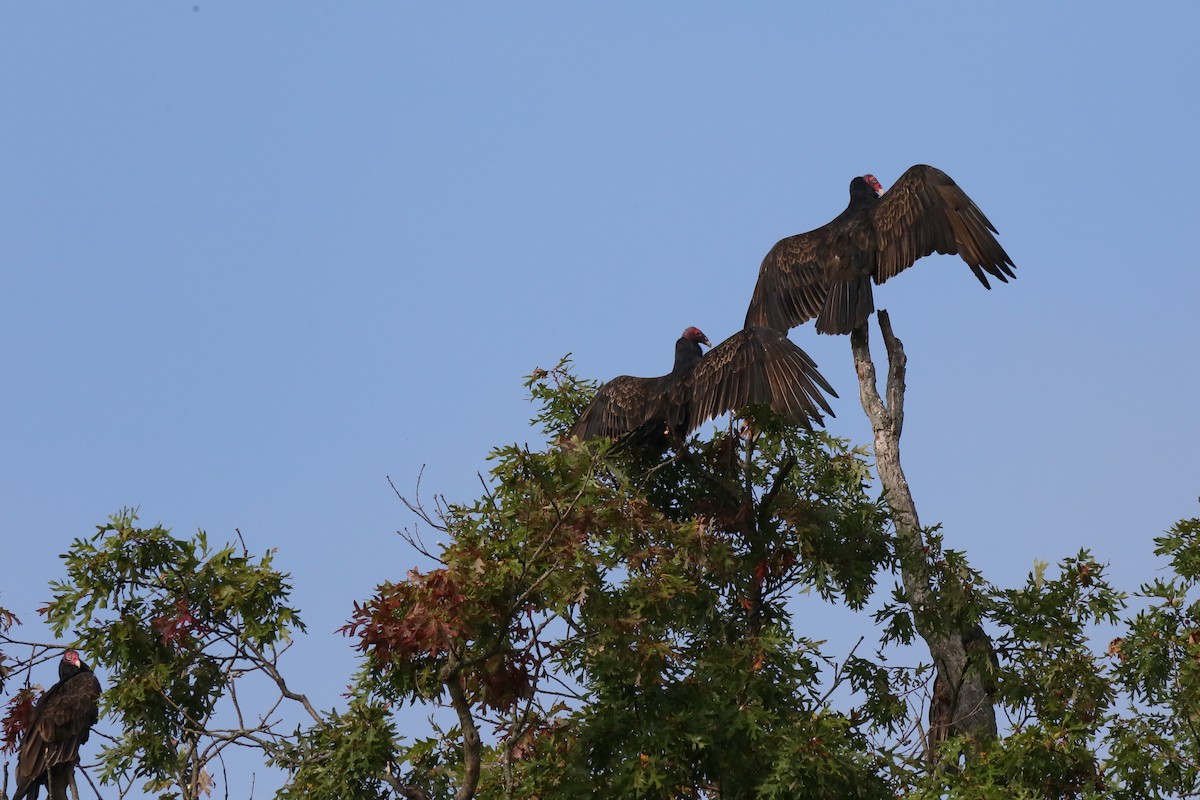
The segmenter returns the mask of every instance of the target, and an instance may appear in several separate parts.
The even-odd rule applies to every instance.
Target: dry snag
[[[998,735],[988,678],[979,658],[972,659],[968,640],[978,625],[963,630],[962,624],[946,618],[944,604],[939,602],[934,580],[936,566],[929,557],[930,549],[900,462],[899,440],[903,429],[906,358],[901,340],[894,335],[887,312],[881,309],[877,314],[889,361],[884,398],[879,395],[875,366],[870,356],[868,324],[864,322],[851,333],[851,344],[859,380],[861,402],[873,428],[877,472],[894,519],[902,583],[912,609],[915,629],[928,645],[936,671],[935,688],[929,730],[930,759],[937,761],[934,744],[952,734],[961,733],[988,740]]]

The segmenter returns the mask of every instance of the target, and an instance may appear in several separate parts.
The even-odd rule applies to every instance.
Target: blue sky
[[[348,643],[333,632],[377,582],[399,578],[417,561],[393,532],[413,522],[385,481],[409,490],[425,465],[424,489],[468,500],[491,445],[536,440],[521,377],[571,351],[585,376],[666,373],[679,331],[697,324],[716,342],[739,329],[762,256],[778,238],[822,225],[845,207],[849,178],[872,171],[887,187],[912,163],[933,163],[954,177],[998,227],[1019,279],[986,293],[957,258],[929,258],[877,291],[910,355],[904,461],[923,522],[944,524],[947,540],[999,585],[1018,583],[1034,563],[1091,548],[1128,590],[1154,575],[1151,538],[1197,508],[1197,206],[1196,5],[1006,4],[845,5],[555,4],[9,3],[0,7],[0,473],[4,575],[0,602],[32,624],[61,570],[57,555],[123,505],[140,506],[143,520],[226,540],[239,528],[253,551],[279,547],[278,564],[291,572],[311,635],[296,650],[300,688],[328,707],[354,667]],[[832,432],[869,443],[846,339],[817,336],[810,326],[791,332],[841,394]],[[831,625],[814,606],[811,636],[822,639]]]

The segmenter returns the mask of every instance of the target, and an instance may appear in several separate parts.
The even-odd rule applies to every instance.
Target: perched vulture
[[[59,664],[59,681],[43,694],[34,707],[20,745],[16,775],[16,787],[13,800],[37,799],[40,786],[47,786],[50,800],[66,800],[68,786],[79,757],[80,746],[88,740],[91,727],[98,720],[98,702],[101,692],[99,681],[75,650],[69,650]]]
[[[1013,261],[992,235],[998,232],[977,206],[947,174],[933,167],[918,164],[908,169],[886,194],[873,174],[852,179],[849,205],[838,217],[818,229],[779,240],[764,258],[746,318],[746,325],[766,327],[783,332],[815,317],[818,333],[847,334],[863,323],[874,310],[871,280],[880,285],[931,253],[959,254],[986,289],[989,274],[1003,282],[1015,277]]]
[[[837,396],[809,356],[782,333],[761,327],[745,328],[704,355],[700,345],[711,345],[699,328],[689,326],[676,343],[674,368],[666,375],[650,378],[619,376],[604,384],[567,435],[588,439],[599,437],[621,438],[646,446],[665,447],[670,441],[680,441],[707,420],[750,404],[767,404],[778,413],[808,428],[811,420],[821,421],[820,411],[834,415],[821,391]]]

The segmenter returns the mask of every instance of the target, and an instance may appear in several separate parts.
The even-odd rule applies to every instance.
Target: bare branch
[[[948,720],[955,730],[984,738],[994,738],[997,734],[995,711],[979,670],[968,670],[967,653],[963,638],[965,632],[937,617],[937,606],[928,546],[900,460],[899,440],[902,429],[906,363],[902,342],[894,335],[887,312],[882,310],[877,313],[889,361],[885,403],[878,391],[875,366],[870,356],[868,324],[864,324],[851,333],[850,340],[859,380],[861,403],[873,427],[877,472],[896,525],[897,551],[903,585],[912,609],[916,630],[928,644],[938,674],[952,690]]]
[[[448,526],[434,519],[433,515],[426,510],[420,496],[420,488],[424,470],[423,464],[418,475],[414,492],[414,500],[411,501],[401,494],[389,475],[387,480],[394,493],[403,504],[422,521],[434,529],[446,533],[450,532]],[[422,555],[438,563],[446,563],[438,557],[425,545],[415,526],[411,532],[407,530],[397,531],[409,545]],[[437,503],[437,513],[441,515],[441,504]]]
[[[247,642],[247,647],[254,656],[263,672],[275,682],[281,693],[285,697],[301,704],[318,725],[323,722],[323,718],[304,694],[298,693],[291,690],[273,660],[267,658],[257,646],[252,643]]]

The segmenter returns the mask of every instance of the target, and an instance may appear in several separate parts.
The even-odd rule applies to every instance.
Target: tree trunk
[[[953,622],[959,615],[945,613],[937,598],[930,552],[906,478],[900,464],[899,441],[902,430],[906,359],[901,341],[894,336],[886,310],[877,312],[889,364],[884,402],[878,393],[875,367],[870,355],[868,323],[851,332],[851,344],[859,380],[861,402],[873,428],[877,472],[893,515],[902,583],[911,607],[915,629],[929,647],[941,692],[935,691],[935,703],[941,702],[938,721],[931,720],[930,743],[952,733],[964,733],[982,741],[997,736],[997,726],[986,667],[987,658],[973,657],[964,640],[976,626],[972,624],[965,631],[961,622]],[[933,746],[929,746],[931,759],[936,760]]]

